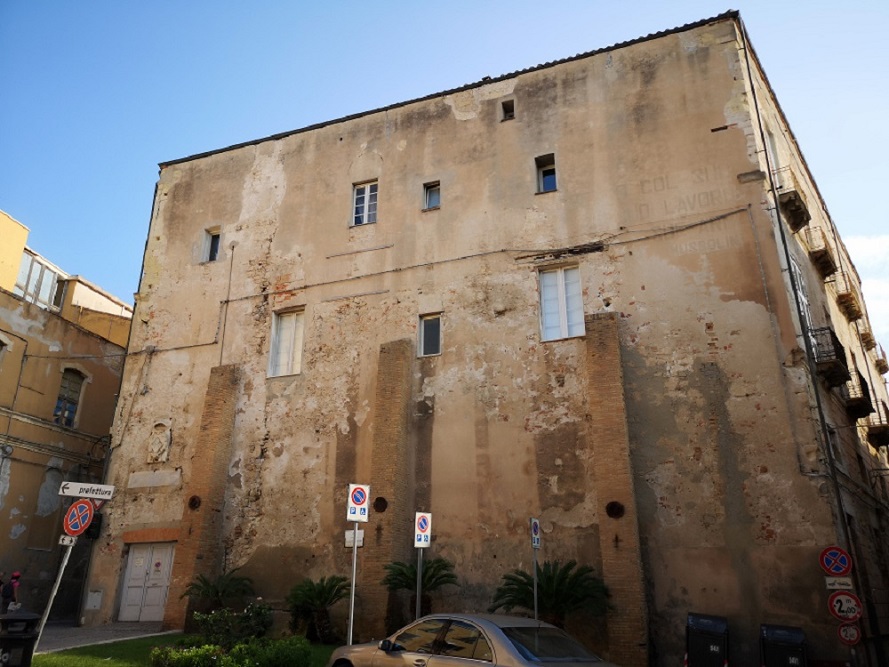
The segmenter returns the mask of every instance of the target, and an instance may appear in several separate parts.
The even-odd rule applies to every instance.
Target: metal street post
[[[432,517],[431,513],[416,512],[415,516],[414,537],[414,545],[418,552],[417,557],[417,573],[416,590],[415,619],[418,619],[421,615],[422,583],[423,555],[424,549],[429,547],[431,540],[431,533]]]
[[[531,539],[533,559],[533,595],[534,619],[538,621],[538,588],[537,565],[537,553],[541,546],[540,527],[538,518],[530,518]]]
[[[76,537],[64,535],[60,539],[60,544],[66,545],[64,556],[55,581],[47,604],[43,613],[38,627],[37,638],[34,647],[35,652],[40,640],[41,636],[53,603],[58,590],[66,567],[70,557],[73,546],[76,542]]]
[[[357,569],[358,522],[367,522],[369,517],[369,506],[368,501],[370,493],[370,485],[350,484],[347,505],[347,520],[354,523],[353,534],[352,569],[347,645],[352,645],[353,641],[354,613],[355,593]]]

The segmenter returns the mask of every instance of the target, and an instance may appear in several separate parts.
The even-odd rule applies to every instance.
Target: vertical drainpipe
[[[829,437],[829,433],[817,380],[814,352],[801,305],[796,277],[791,269],[792,262],[783,219],[780,208],[777,188],[768,151],[764,150],[769,186],[774,204],[780,241],[790,281],[796,313],[800,324],[800,328],[805,350],[808,369],[811,381],[828,464],[829,476],[832,484],[837,505],[836,509],[841,530],[842,546],[848,550],[851,544],[850,533],[843,504],[842,493],[836,470],[836,465]],[[738,21],[740,29],[745,62],[756,118],[759,135],[762,146],[766,147],[766,140],[751,66],[749,40],[743,22],[739,16]]]

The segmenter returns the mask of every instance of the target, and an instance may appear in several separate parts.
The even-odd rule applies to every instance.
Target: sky
[[[737,9],[859,273],[874,332],[884,348],[889,346],[889,208],[876,205],[889,181],[889,80],[884,30],[889,23],[889,1],[736,0],[730,5],[708,0],[486,0],[431,2],[402,1],[204,0],[90,0],[0,0],[0,208],[30,229],[28,245],[68,273],[80,275],[131,304],[138,282],[159,163],[216,149],[399,102],[607,46]]]

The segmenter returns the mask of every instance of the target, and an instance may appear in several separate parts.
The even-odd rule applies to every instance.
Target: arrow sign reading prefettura
[[[105,500],[110,500],[114,494],[115,487],[111,485],[95,484],[75,482],[63,482],[60,487],[59,495],[82,498],[91,498]]]

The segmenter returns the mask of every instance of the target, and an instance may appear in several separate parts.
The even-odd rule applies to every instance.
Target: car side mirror
[[[383,639],[379,645],[379,649],[387,653],[392,651],[394,647],[393,643],[388,639]]]

